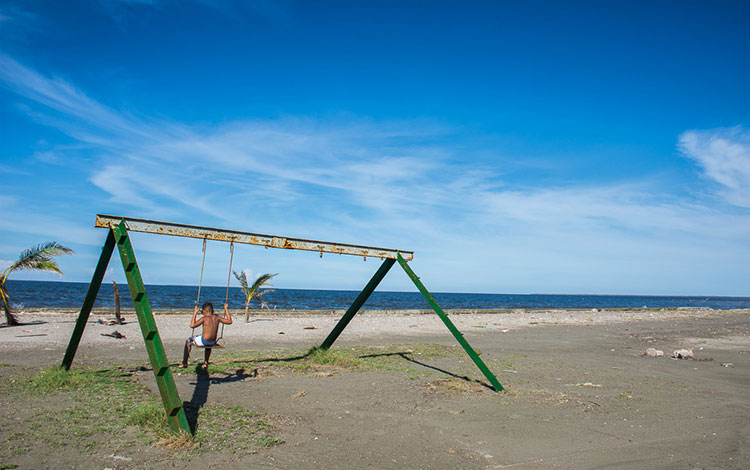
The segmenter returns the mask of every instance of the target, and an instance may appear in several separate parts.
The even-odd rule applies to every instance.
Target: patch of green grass
[[[95,381],[95,377],[87,371],[76,370],[68,371],[58,367],[50,367],[29,378],[25,385],[27,385],[28,391],[37,394],[46,394],[54,391],[65,390],[92,385]]]
[[[22,392],[34,395],[44,395],[57,392],[75,390],[85,393],[97,393],[113,385],[113,379],[129,376],[129,372],[118,370],[101,370],[97,371],[86,369],[75,369],[67,371],[57,366],[51,366],[29,377],[19,378],[13,382],[16,387],[20,387]]]
[[[321,349],[316,347],[311,349],[304,360],[313,364],[330,366],[338,368],[349,369],[359,369],[364,367],[364,362],[355,355],[349,353],[348,351],[339,349]]]
[[[266,448],[271,447],[275,445],[277,445],[283,442],[281,440],[264,436],[261,436],[256,439],[259,445]]]
[[[202,452],[211,451],[218,451],[227,449],[250,453],[257,452],[258,448],[265,448],[281,443],[279,439],[271,435],[270,426],[256,413],[239,406],[220,405],[212,404],[201,408],[196,432],[195,441],[199,446],[197,449]]]
[[[132,372],[122,369],[91,370],[83,368],[67,371],[52,366],[28,377],[15,377],[0,392],[12,388],[19,400],[25,400],[24,406],[36,409],[13,426],[13,432],[4,436],[5,445],[0,445],[0,459],[26,453],[32,448],[45,448],[49,453],[60,447],[71,447],[84,454],[108,450],[119,445],[125,447],[134,444],[126,441],[125,429],[131,426],[138,430],[138,436],[144,444],[157,443],[169,449],[190,452],[225,449],[233,452],[240,451],[254,452],[278,442],[267,423],[256,413],[237,406],[209,405],[199,410],[196,438],[186,435],[176,436],[170,432],[161,399],[137,381]],[[0,436],[6,430],[0,424]]]
[[[42,443],[47,449],[56,449],[62,447],[71,446],[79,451],[88,452],[94,449],[103,440],[107,440],[107,436],[115,436],[118,432],[117,421],[113,421],[99,410],[79,403],[69,408],[57,409],[42,409],[38,410],[26,419],[23,426],[19,428],[18,432],[20,440],[26,444],[33,443]]]
[[[152,437],[156,437],[163,438],[170,434],[168,421],[165,414],[163,405],[159,399],[155,398],[132,404],[126,408],[121,410],[122,412],[121,418],[124,425],[129,425],[138,426],[141,430],[146,432]]]

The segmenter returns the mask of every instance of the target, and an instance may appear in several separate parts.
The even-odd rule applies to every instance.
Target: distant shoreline
[[[716,299],[750,299],[748,295],[687,294],[633,294],[597,293],[517,292],[456,292],[435,290],[430,292],[435,295],[465,295],[488,296],[532,296],[555,297],[612,297],[635,298],[676,298],[693,299],[697,298]],[[307,288],[296,287],[268,287],[261,290],[288,291],[338,292],[353,293],[359,293],[360,289]],[[90,281],[39,280],[15,279],[8,279],[8,285],[27,283],[57,284],[61,285],[70,284],[88,287]],[[155,288],[180,288],[197,290],[199,286],[191,284],[145,284],[147,290]],[[375,292],[389,294],[419,294],[413,290],[379,290]],[[202,285],[203,288],[224,290],[226,285]],[[102,288],[107,289],[111,288],[112,281],[102,282]],[[230,290],[241,290],[241,286],[231,285]],[[126,281],[117,281],[119,286],[128,286]]]
[[[682,315],[715,313],[720,314],[745,314],[750,313],[750,309],[715,309],[707,307],[634,308],[554,308],[538,309],[516,308],[486,309],[443,309],[447,314],[452,315],[554,314],[619,313],[678,313]],[[249,309],[250,317],[285,316],[340,316],[345,313],[346,309]],[[433,309],[361,309],[357,315],[425,315],[434,314]],[[80,308],[30,308],[28,309],[17,309],[13,312],[20,315],[76,315],[80,312]],[[193,309],[151,309],[155,315],[189,315],[193,314]],[[91,314],[97,316],[114,316],[114,308],[93,308]],[[122,316],[135,316],[134,308],[120,310]],[[245,316],[244,309],[229,309],[233,316]]]

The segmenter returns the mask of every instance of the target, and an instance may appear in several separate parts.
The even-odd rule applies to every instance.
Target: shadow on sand
[[[396,352],[392,353],[382,353],[358,356],[361,358],[370,358],[381,357],[398,356],[411,363],[433,370],[464,381],[478,384],[492,391],[498,391],[492,385],[477,379],[472,379],[467,376],[458,375],[449,371],[424,363],[412,358],[405,352]]]
[[[0,325],[0,328],[13,328],[21,326],[31,326],[47,324],[49,322],[37,320],[36,321],[20,322],[19,322],[14,325],[9,325],[6,323]]]
[[[248,378],[257,377],[258,373],[257,369],[253,370],[248,374],[244,368],[239,368],[232,374],[219,378],[212,378],[209,372],[200,366],[196,366],[196,382],[190,383],[195,386],[191,400],[183,402],[183,407],[193,436],[198,428],[198,419],[201,409],[207,402],[210,386],[214,384],[230,383],[235,382],[242,381]]]

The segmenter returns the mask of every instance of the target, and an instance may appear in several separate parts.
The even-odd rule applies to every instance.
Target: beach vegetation
[[[53,257],[64,255],[69,255],[75,252],[71,249],[66,247],[54,241],[40,244],[23,251],[17,260],[4,270],[0,276],[0,292],[7,325],[14,326],[20,324],[15,316],[12,312],[9,300],[10,296],[7,289],[6,282],[8,278],[13,272],[25,270],[44,271],[50,271],[62,275],[62,272]]]
[[[66,371],[59,367],[54,366],[26,373],[17,368],[3,376],[6,380],[0,382],[0,392],[3,396],[23,397],[26,402],[22,419],[13,425],[12,432],[0,441],[0,460],[26,454],[41,446],[56,450],[66,448],[82,454],[94,454],[131,448],[135,445],[153,446],[187,456],[208,452],[253,453],[282,442],[274,434],[264,415],[241,406],[216,403],[207,404],[196,409],[196,427],[194,436],[183,433],[175,434],[170,431],[161,399],[144,385],[145,373],[139,368],[134,369],[117,367],[98,369],[83,367]],[[185,407],[195,406],[187,402]]]
[[[233,274],[240,284],[246,298],[245,305],[245,321],[249,322],[249,306],[252,300],[255,300],[260,303],[261,308],[268,308],[267,303],[263,300],[263,296],[274,291],[269,289],[260,289],[264,286],[272,286],[268,281],[279,273],[272,274],[268,273],[260,275],[251,285],[249,285],[246,273],[243,271],[239,273],[233,270]]]

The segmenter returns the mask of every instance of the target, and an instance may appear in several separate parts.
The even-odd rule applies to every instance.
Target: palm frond
[[[73,254],[74,251],[54,241],[37,245],[22,252],[16,262],[15,262],[2,273],[5,280],[11,272],[18,270],[37,270],[50,271],[62,274],[57,264],[52,258],[56,256]]]
[[[246,296],[247,296],[249,292],[249,288],[248,286],[246,273],[243,271],[240,273],[236,272],[238,271],[233,271],[233,274],[240,284],[242,289]]]
[[[273,274],[267,273],[259,276],[254,282],[251,288],[250,287],[250,292],[255,295],[260,287],[266,285],[272,285],[268,281],[272,278],[278,274],[278,273]]]
[[[260,299],[262,296],[275,291],[274,289],[266,289],[262,290],[258,290],[256,294],[256,298]]]

